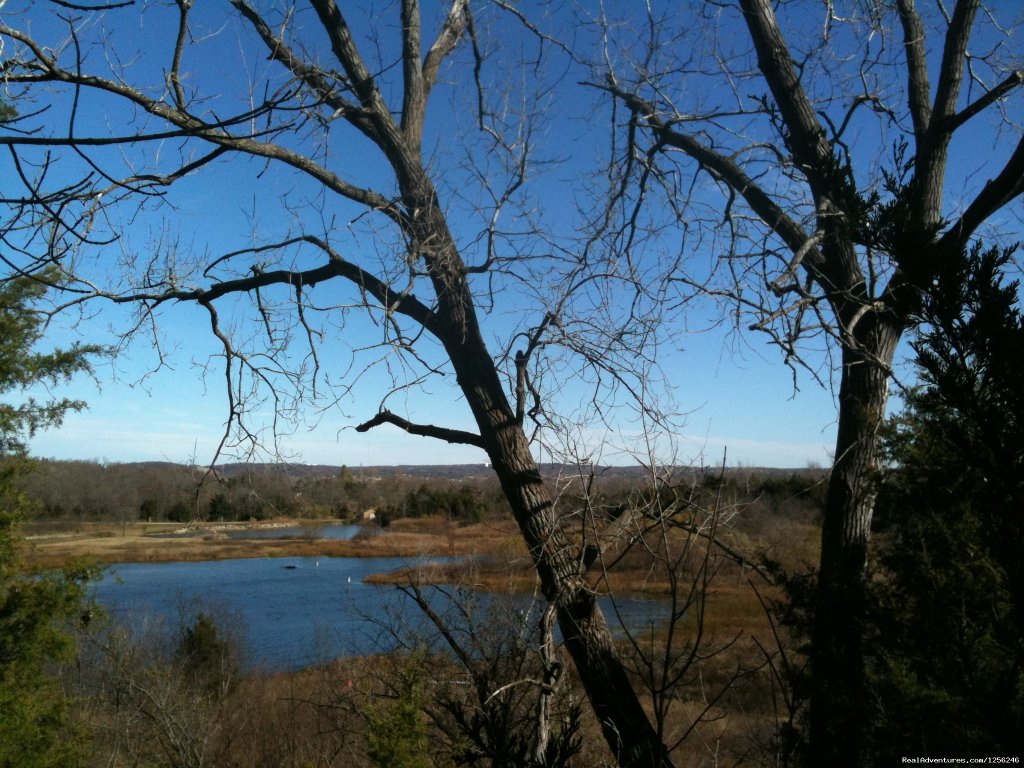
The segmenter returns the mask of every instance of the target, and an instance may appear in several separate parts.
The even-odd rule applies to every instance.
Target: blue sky
[[[765,336],[732,329],[708,300],[666,315],[660,330],[658,363],[664,383],[651,388],[673,418],[658,434],[646,433],[623,398],[609,417],[596,419],[586,372],[570,361],[557,361],[545,383],[551,409],[576,423],[559,440],[604,463],[629,463],[652,441],[659,459],[693,463],[793,467],[828,464],[834,438],[835,406],[830,377],[820,350],[807,349],[808,362],[824,376],[821,384],[801,370],[795,378]],[[89,402],[87,411],[69,415],[62,428],[36,436],[31,447],[37,455],[64,459],[210,461],[222,434],[227,412],[222,359],[205,314],[195,307],[167,306],[155,331],[163,356],[158,360],[153,337],[141,332],[111,360],[98,363],[95,380],[81,377],[61,392]],[[383,340],[382,329],[350,306],[353,297],[329,288],[316,297],[334,306],[318,353],[329,380],[321,383],[319,401],[304,400],[277,443],[285,457],[301,462],[350,466],[483,462],[480,450],[405,435],[391,426],[358,435],[351,427],[371,417],[396,383],[415,383],[386,398],[387,407],[413,420],[472,430],[469,414],[448,375],[415,382],[424,369],[366,347]],[[279,238],[303,228],[348,232],[346,255],[367,264],[393,257],[391,241],[353,206],[323,200],[307,180],[245,160],[221,162],[174,185],[164,208],[114,211],[108,226],[120,236],[115,246],[95,252],[85,268],[99,279],[115,274],[121,261],[173,256],[181,262]],[[507,62],[487,96],[498,104],[505,87],[514,117],[517,99],[535,106],[540,116],[533,135],[537,163],[515,201],[523,210],[505,212],[509,233],[528,225],[544,232],[548,239],[507,237],[499,244],[513,253],[575,248],[601,181],[601,163],[609,144],[607,101],[577,83],[587,75],[549,49],[551,66],[539,74],[525,63],[537,40],[514,25],[487,39],[496,62]],[[465,101],[470,54],[463,46],[435,92],[424,148],[467,260],[480,261],[480,205],[488,201],[473,170],[497,184],[505,171],[474,127],[473,100]],[[228,115],[240,102],[226,95],[251,77],[275,85],[284,81],[223,4],[197,4],[193,37],[201,43],[186,61],[191,86],[219,94],[207,107]],[[174,7],[148,6],[145,25],[134,8],[112,13],[105,29],[94,21],[80,29],[88,64],[105,67],[107,47],[118,46],[129,79],[160,85],[167,62],[165,45],[173,34]],[[485,300],[484,329],[496,353],[543,315],[553,290],[542,268],[521,281],[497,278],[493,305]],[[113,345],[132,320],[127,309],[97,304],[55,320],[47,343],[66,345],[77,339]],[[364,140],[334,129],[325,141],[332,168],[363,184],[379,184],[381,161]],[[180,149],[170,142],[166,147],[106,149],[94,154],[108,171],[143,161],[164,169]],[[105,102],[83,102],[78,130],[99,135],[128,123],[130,116]],[[53,8],[9,1],[3,12],[7,23],[48,35]],[[223,302],[225,322],[246,338],[259,333],[259,322],[246,302]],[[678,232],[670,232],[639,247],[636,258],[655,261],[678,247]],[[964,159],[956,182],[968,189],[983,181],[982,159]],[[251,427],[267,438],[274,415],[270,402],[253,404]],[[684,254],[697,266],[710,264],[720,244],[706,242]],[[53,99],[48,119],[57,124],[69,106],[66,95]],[[284,353],[293,364],[303,363],[301,338]],[[370,18],[353,13],[355,32],[366,35]],[[695,202],[714,212],[722,199],[697,197]],[[865,132],[862,142],[870,158],[879,143]],[[381,26],[385,54],[395,26]],[[59,169],[72,178],[76,162],[70,156]],[[1019,204],[1006,227],[1019,230]],[[438,358],[429,345],[422,352],[430,362]],[[484,297],[488,284],[477,282],[478,296]],[[301,264],[303,254],[283,254]],[[554,456],[538,447],[541,461]],[[301,146],[303,138],[283,137]]]
[[[834,409],[831,393],[802,375],[800,391],[794,393],[792,375],[779,361],[777,353],[751,338],[748,348],[730,353],[736,339],[709,332],[695,346],[680,353],[670,371],[680,378],[676,397],[687,411],[681,432],[675,435],[677,455],[687,463],[719,464],[727,451],[729,465],[802,467],[811,463],[827,465],[834,436]],[[88,401],[88,410],[68,416],[62,428],[39,434],[31,443],[34,454],[45,457],[110,461],[165,460],[204,463],[210,459],[222,433],[227,410],[221,371],[205,373],[193,364],[194,350],[175,352],[171,365],[140,382],[142,353],[132,350],[128,356],[98,366],[98,383],[82,377],[59,392]],[[480,450],[407,435],[388,425],[360,435],[350,428],[374,414],[379,396],[371,382],[364,392],[324,415],[314,429],[300,426],[281,440],[283,451],[297,461],[319,464],[346,465],[476,463],[487,459]],[[409,416],[429,416],[448,426],[472,428],[464,405],[451,392],[441,391],[435,395],[410,398]],[[627,427],[619,433],[589,435],[592,444],[607,443],[602,459],[610,463],[631,463],[621,449],[636,442]]]

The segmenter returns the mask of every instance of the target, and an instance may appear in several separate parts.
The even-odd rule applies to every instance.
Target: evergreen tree
[[[57,385],[77,373],[91,371],[89,356],[100,352],[98,347],[77,344],[66,350],[58,349],[48,353],[32,351],[42,338],[45,322],[35,307],[51,285],[54,276],[46,271],[33,276],[21,275],[0,282],[0,397],[6,398],[12,393],[23,393],[35,384]],[[59,425],[67,412],[79,410],[85,405],[80,401],[61,399],[39,400],[29,395],[20,403],[0,402],[0,457],[25,456],[24,438],[33,436],[38,430]]]
[[[59,424],[65,412],[82,408],[82,403],[65,399],[38,400],[28,396],[19,404],[0,402],[0,714],[0,768],[52,768],[75,765],[78,741],[69,717],[67,700],[52,672],[54,665],[71,657],[73,642],[63,627],[83,615],[83,586],[87,575],[84,569],[69,568],[60,573],[24,575],[18,556],[18,526],[28,511],[29,503],[17,490],[17,479],[29,469],[24,440],[40,429]],[[99,351],[95,346],[81,346],[45,353],[32,351],[42,336],[42,318],[32,309],[48,287],[43,274],[40,279],[21,275],[0,284],[0,398],[20,393],[38,382],[56,384],[77,372],[89,370],[89,356]]]
[[[1024,745],[1024,409],[1024,382],[1017,369],[1024,356],[1024,327],[1019,306],[1018,284],[1003,277],[1012,251],[975,247],[943,269],[924,300],[915,350],[921,385],[907,396],[905,412],[891,423],[885,444],[889,465],[881,481],[878,505],[879,549],[871,644],[871,687],[874,692],[873,747],[877,763],[898,763],[900,755],[980,756],[1020,754]]]
[[[200,611],[189,626],[181,626],[175,657],[185,679],[197,689],[215,698],[222,698],[237,685],[240,668],[238,647],[224,632],[210,614]]]
[[[366,744],[367,754],[374,768],[434,768],[429,731],[423,713],[426,678],[426,659],[418,654],[414,654],[398,667],[392,691],[388,694],[374,698],[364,712],[367,719]]]

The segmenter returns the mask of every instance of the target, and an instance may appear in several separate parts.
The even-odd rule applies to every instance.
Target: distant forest
[[[508,514],[507,505],[492,471],[485,465],[427,465],[356,467],[315,465],[232,464],[212,469],[161,462],[112,463],[42,460],[21,481],[21,490],[36,504],[41,520],[192,521],[230,521],[287,518],[358,520],[368,510],[374,510],[381,525],[395,518],[440,515],[466,523]],[[723,485],[734,498],[775,507],[799,498],[802,504],[820,505],[827,473],[820,469],[737,468],[713,470],[679,467],[670,473],[674,483],[712,487]],[[545,465],[545,476],[562,478],[563,494],[572,497],[583,481],[589,482],[612,513],[629,502],[648,470],[642,467],[592,467],[583,476],[576,467]]]

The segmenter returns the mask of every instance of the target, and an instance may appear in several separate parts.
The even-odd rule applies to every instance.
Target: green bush
[[[175,654],[175,659],[182,669],[187,680],[198,689],[215,696],[222,696],[229,692],[238,681],[239,666],[239,653],[234,643],[227,638],[211,616],[204,612],[198,612],[192,625],[182,627]]]
[[[875,696],[875,748],[879,761],[898,761],[900,755],[925,753],[957,756],[1020,754],[1024,746],[1024,434],[1024,391],[1017,366],[1024,357],[1024,322],[1019,311],[1017,283],[1004,284],[1002,274],[1007,267],[1010,253],[977,248],[950,265],[933,288],[923,308],[924,331],[915,346],[922,385],[907,396],[907,410],[891,423],[884,445],[889,466],[881,481],[877,514],[882,527],[870,665]]]
[[[192,521],[193,517],[191,508],[183,502],[179,501],[173,504],[167,511],[167,519],[172,522],[186,523]]]
[[[366,739],[367,754],[374,768],[434,768],[435,764],[431,756],[429,735],[423,712],[425,701],[424,687],[426,672],[421,658],[413,657],[401,666],[389,694],[373,698],[366,709],[367,726]]]

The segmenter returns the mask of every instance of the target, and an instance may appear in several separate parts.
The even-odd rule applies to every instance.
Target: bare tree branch
[[[952,224],[939,240],[940,248],[953,250],[965,247],[969,240],[984,221],[1024,192],[1024,138],[1022,138],[1004,167],[996,177],[988,181],[957,221]]]
[[[306,63],[286,45],[282,39],[275,35],[260,15],[243,0],[231,0],[233,6],[248,20],[267,47],[271,57],[281,62],[298,78],[304,82],[329,107],[372,140],[380,139],[374,124],[366,116],[361,107],[347,101],[340,95],[328,76],[322,70]]]
[[[802,172],[808,175],[808,180],[819,197],[828,193],[821,171],[830,164],[832,154],[823,129],[817,119],[816,113],[799,80],[787,45],[783,39],[772,7],[768,0],[740,0],[743,17],[757,52],[759,69],[773,95],[791,135],[790,145]]]
[[[381,148],[394,163],[397,157],[412,154],[404,145],[399,129],[396,125],[371,73],[366,66],[356,46],[345,18],[333,0],[310,0],[329,39],[333,53],[347,74],[354,92],[374,129]]]
[[[809,238],[805,231],[762,189],[743,170],[734,160],[716,152],[692,137],[673,128],[670,122],[658,116],[654,107],[633,94],[621,90],[612,84],[606,88],[621,99],[650,126],[662,147],[672,147],[683,151],[745,199],[750,206],[793,252],[802,254],[800,262],[812,266],[820,266],[824,261],[816,247],[807,247]]]
[[[459,430],[445,428],[427,424],[415,424],[387,410],[383,410],[367,421],[355,427],[357,432],[365,432],[376,426],[387,423],[392,424],[411,434],[439,439],[451,443],[470,445],[481,448],[485,447],[483,440],[479,435]]]
[[[953,133],[955,108],[961,85],[967,46],[979,0],[958,0],[946,33],[933,107],[924,142],[917,146],[914,183],[921,189],[914,203],[912,224],[923,233],[937,226],[941,218],[941,203],[944,179],[947,167],[948,147]]]
[[[468,27],[469,21],[469,9],[468,0],[456,0],[452,4],[445,22],[427,53],[423,63],[422,72],[422,77],[424,92],[424,99],[429,95],[429,91],[435,84],[440,66],[444,60],[455,48]]]
[[[973,117],[979,114],[994,103],[1008,95],[1012,90],[1024,83],[1024,70],[1018,69],[1013,72],[1005,79],[996,86],[955,115],[947,119],[947,130],[951,132],[956,130]]]
[[[924,47],[924,32],[920,17],[914,6],[914,0],[899,0],[897,6],[903,30],[907,69],[908,99],[917,144],[923,144],[931,118],[931,107],[929,102],[930,90]]]

